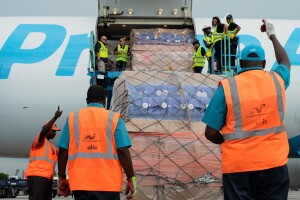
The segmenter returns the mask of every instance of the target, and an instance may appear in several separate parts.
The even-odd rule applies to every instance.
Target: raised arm
[[[38,142],[41,143],[45,138],[48,133],[51,129],[52,126],[58,118],[62,115],[62,111],[60,111],[60,107],[58,105],[58,110],[56,111],[54,116],[47,124],[43,126],[42,130],[41,130]]]
[[[270,40],[272,41],[275,53],[276,59],[278,63],[278,64],[282,64],[288,67],[289,71],[291,66],[289,58],[285,50],[276,37],[275,33],[275,29],[273,25],[273,24],[270,23],[263,19],[263,25],[261,26],[261,30],[262,32],[266,32]]]

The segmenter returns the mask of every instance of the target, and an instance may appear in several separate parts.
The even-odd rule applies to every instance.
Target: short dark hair
[[[91,101],[95,100],[98,101],[105,99],[105,91],[103,87],[99,85],[93,85],[91,86],[90,86],[87,92],[87,99]]]
[[[200,45],[199,40],[195,39],[193,43],[193,45],[197,44]]]
[[[240,66],[242,69],[247,68],[258,67],[265,68],[265,62],[266,64],[265,60],[254,61],[244,60],[240,60]]]
[[[226,17],[226,19],[233,19],[233,18],[231,14],[228,14]]]

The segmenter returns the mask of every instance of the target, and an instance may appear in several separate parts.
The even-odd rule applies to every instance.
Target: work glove
[[[233,39],[235,36],[235,34],[231,34],[230,37],[230,39]]]
[[[61,196],[68,197],[70,195],[70,191],[69,182],[64,178],[59,178],[58,183],[58,192]]]
[[[136,178],[137,177],[133,176],[132,177],[127,179],[127,184],[125,194],[128,195],[126,199],[132,199],[135,194],[136,194],[137,190]]]
[[[274,24],[272,24],[268,22],[266,22],[268,21],[264,19],[262,20],[263,24],[262,23],[260,30],[261,28],[261,32],[266,32],[269,38],[270,38],[271,35],[275,35],[275,29],[273,25]]]

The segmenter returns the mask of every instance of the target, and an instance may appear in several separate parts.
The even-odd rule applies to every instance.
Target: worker
[[[193,43],[194,49],[193,60],[194,62],[193,67],[194,73],[200,73],[201,75],[204,65],[205,65],[206,57],[206,52],[204,48],[200,46],[199,40],[195,39]]]
[[[224,58],[222,58],[222,52],[223,53],[225,53],[224,49],[226,49],[225,39],[224,41],[223,38],[228,35],[228,27],[226,24],[222,24],[219,18],[219,17],[216,16],[212,18],[212,25],[214,29],[212,35],[212,40],[214,45],[215,55],[214,54],[215,59],[217,62],[217,73],[221,73],[222,71],[222,64],[223,66],[225,65],[224,60]],[[224,61],[220,60],[223,59],[223,60]]]
[[[212,55],[212,51],[213,45],[212,36],[211,27],[207,25],[205,25],[202,30],[204,35],[203,42],[205,46],[207,49],[206,51],[206,55],[208,59],[208,73],[212,73],[213,72]]]
[[[290,62],[286,52],[276,37],[274,26],[265,20],[263,20],[262,31],[266,30],[266,32],[273,45],[277,62],[278,64],[272,67],[271,71],[264,71],[266,62],[263,47],[256,45],[250,45],[245,47],[242,52],[240,63],[241,69],[238,75],[222,80],[209,104],[202,121],[207,124],[205,132],[206,138],[212,142],[217,144],[221,144],[224,197],[225,200],[241,199],[263,199],[282,200],[287,199],[289,184],[289,179],[287,165],[289,149],[286,130],[284,124],[285,100],[285,91],[289,85],[290,81]]]
[[[99,200],[119,200],[122,186],[122,167],[127,177],[127,185],[126,189],[127,199],[132,199],[136,192],[136,178],[134,174],[131,156],[128,148],[132,145],[124,123],[119,114],[105,109],[105,91],[102,86],[94,85],[88,89],[86,101],[88,106],[82,109],[78,112],[74,112],[70,113],[66,122],[59,141],[58,170],[59,181],[58,182],[58,191],[63,196],[68,196],[70,189],[74,195],[75,199],[86,200],[90,199]],[[66,179],[66,166],[68,162],[68,169],[69,183]]]
[[[57,160],[58,150],[50,141],[50,140],[55,138],[56,132],[61,130],[56,126],[55,121],[62,115],[59,106],[53,118],[43,126],[41,132],[37,135],[33,141],[30,151],[30,155],[28,167],[26,173],[27,180],[27,184],[29,191],[29,200],[47,200],[52,199],[52,184],[54,175],[54,171],[55,165]]]
[[[235,66],[236,53],[238,44],[238,37],[236,37],[239,32],[241,29],[241,27],[234,22],[231,14],[229,14],[226,16],[226,20],[228,24],[228,33],[230,36],[230,56],[231,54],[230,61],[230,66]]]
[[[100,41],[97,42],[95,46],[96,60],[97,67],[98,71],[102,72],[106,72],[106,69],[109,67],[107,66],[112,64],[112,61],[108,58],[109,56],[107,44],[107,37],[103,35],[102,37],[101,35]]]
[[[128,59],[130,49],[128,45],[126,44],[125,43],[126,38],[125,37],[121,37],[119,42],[121,43],[119,44],[118,44],[114,50],[114,54],[116,55],[116,65],[117,71],[124,71],[126,67]]]

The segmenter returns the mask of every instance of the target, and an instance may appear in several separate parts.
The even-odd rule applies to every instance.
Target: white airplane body
[[[78,110],[86,105],[85,99],[87,89],[90,85],[90,76],[87,75],[89,63],[90,31],[95,29],[96,18],[90,17],[1,17],[0,22],[1,26],[0,39],[0,89],[1,93],[0,100],[0,157],[28,157],[30,147],[32,140],[41,129],[44,123],[52,118],[59,105],[64,114],[56,122],[62,129],[69,112]],[[294,186],[300,186],[300,181],[295,178],[299,176],[297,169],[299,163],[300,143],[299,133],[300,127],[300,93],[300,78],[296,75],[300,73],[300,20],[270,20],[276,28],[277,37],[288,53],[291,63],[291,78],[290,85],[287,91],[287,96],[285,122],[288,134],[291,150],[289,162],[292,163],[290,171]],[[272,44],[264,33],[260,32],[261,19],[234,19],[242,28],[239,34],[242,49],[246,45],[256,43],[261,44],[266,51],[267,70],[277,64]],[[196,35],[203,46],[202,26],[211,24],[211,18],[195,18]],[[54,142],[55,144],[59,137],[59,132]]]

